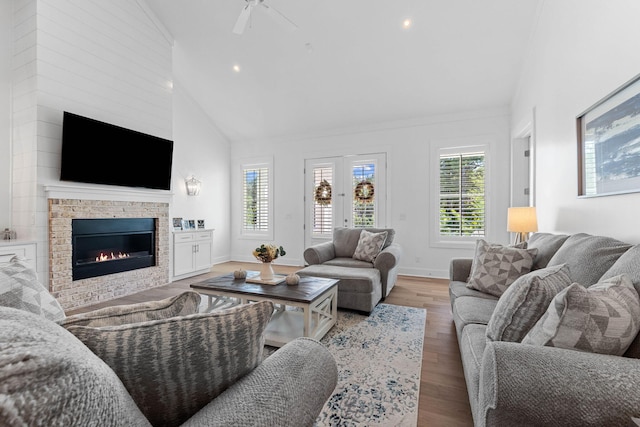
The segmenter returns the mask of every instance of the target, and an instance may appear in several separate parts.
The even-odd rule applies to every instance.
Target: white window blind
[[[440,155],[439,182],[439,231],[441,236],[485,236],[485,156],[484,152],[445,154]]]
[[[318,167],[313,169],[314,190],[313,219],[313,235],[331,235],[333,230],[333,197],[335,197],[332,190],[334,181],[333,178],[333,167]],[[317,194],[319,191],[323,191],[328,194]],[[329,190],[323,183],[325,182],[329,184]]]
[[[354,228],[360,228],[375,227],[376,221],[375,215],[376,211],[375,188],[376,168],[376,164],[368,162],[361,164],[354,164],[352,168],[352,223]],[[371,194],[370,198],[366,198],[368,194]]]
[[[253,232],[265,232],[269,230],[269,190],[269,167],[252,167],[250,168],[243,168],[243,230]]]

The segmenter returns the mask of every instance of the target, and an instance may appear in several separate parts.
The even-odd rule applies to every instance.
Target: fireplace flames
[[[126,253],[120,253],[119,251],[117,255],[112,252],[110,254],[106,254],[101,252],[95,259],[96,262],[100,262],[119,259],[126,258],[128,258],[130,255]]]

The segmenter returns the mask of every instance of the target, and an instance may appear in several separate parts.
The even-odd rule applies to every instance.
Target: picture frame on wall
[[[173,227],[173,231],[181,231],[183,228],[183,222],[182,218],[178,217],[174,217],[172,223]]]
[[[604,98],[577,117],[578,155],[578,197],[593,197],[627,193],[640,192],[640,74]]]
[[[197,222],[197,228],[200,229],[205,229],[205,220],[203,219],[198,219]]]

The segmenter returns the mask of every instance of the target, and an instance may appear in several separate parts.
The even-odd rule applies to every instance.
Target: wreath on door
[[[326,181],[327,180],[322,180],[320,184],[316,187],[315,192],[314,199],[316,203],[323,206],[330,205],[332,200],[332,189],[331,184]]]
[[[372,182],[367,180],[361,180],[356,186],[354,190],[354,198],[356,202],[367,203],[371,203],[374,201],[374,197],[375,191],[374,186]]]

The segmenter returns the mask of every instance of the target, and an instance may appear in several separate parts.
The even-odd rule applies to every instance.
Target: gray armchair
[[[304,253],[304,257],[309,266],[299,271],[298,275],[335,278],[340,280],[338,287],[338,307],[360,311],[371,312],[378,302],[386,297],[396,283],[400,259],[402,255],[402,249],[400,245],[393,242],[395,234],[394,229],[380,229],[366,228],[365,230],[375,233],[386,231],[387,237],[382,249],[373,262],[364,261],[352,258],[357,247],[362,229],[344,228],[335,228],[333,240],[307,248]]]

